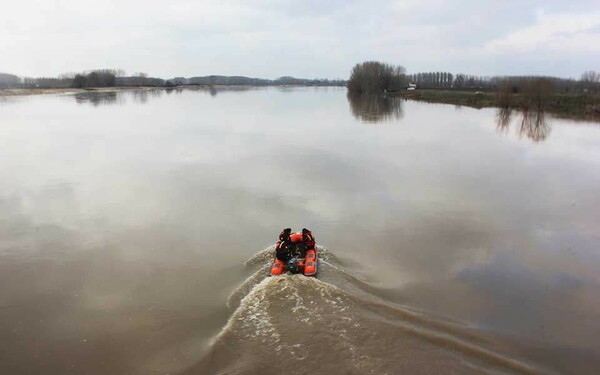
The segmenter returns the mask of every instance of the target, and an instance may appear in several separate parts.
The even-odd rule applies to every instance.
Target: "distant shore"
[[[58,94],[65,94],[97,92],[110,92],[131,90],[135,90],[139,91],[143,90],[172,89],[164,87],[142,86],[140,87],[112,87],[90,88],[18,88],[4,89],[0,88],[0,96],[20,96],[35,95]]]
[[[440,90],[422,89],[424,90],[404,91],[390,93],[390,95],[398,96],[405,99],[435,103],[451,104],[476,108],[496,107],[501,108],[497,96],[495,92]],[[553,114],[558,117],[596,121],[600,121],[600,94],[572,94],[552,93],[548,101],[545,106],[545,111]],[[523,100],[522,96],[518,94],[513,94],[513,109],[524,109]]]
[[[104,93],[109,92],[132,91],[166,90],[180,90],[184,89],[193,90],[214,88],[215,89],[222,89],[234,87],[244,88],[249,86],[239,85],[232,86],[224,85],[181,85],[168,87],[162,86],[126,86],[104,87],[74,88],[16,88],[6,89],[0,88],[0,97],[12,97],[17,96],[40,95],[65,94],[73,94],[99,92]],[[259,88],[263,86],[255,86]]]
[[[0,88],[0,97],[24,96],[33,95],[69,94],[87,93],[94,92],[106,92],[129,91],[164,90],[175,90],[222,89],[245,89],[269,87],[340,87],[338,86],[326,86],[304,85],[207,85],[200,84],[196,85],[182,85],[166,87],[164,86],[126,86],[104,87],[72,88]]]

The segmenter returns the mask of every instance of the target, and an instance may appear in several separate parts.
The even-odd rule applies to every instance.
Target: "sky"
[[[23,0],[15,1],[3,0],[0,4],[0,71],[25,76],[55,76],[63,73],[105,68],[123,69],[129,74],[144,72],[152,76],[164,78],[199,76],[217,74],[272,78],[288,75],[306,78],[347,78],[353,65],[362,61],[375,60],[404,66],[408,73],[436,71],[482,75],[548,75],[578,78],[585,70],[600,70],[600,1],[530,0],[465,0],[459,1],[425,0],[179,0],[162,1],[142,0]]]

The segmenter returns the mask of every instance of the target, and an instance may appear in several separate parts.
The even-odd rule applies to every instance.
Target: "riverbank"
[[[107,87],[73,88],[12,88],[10,89],[0,88],[0,97],[9,97],[18,96],[37,95],[60,94],[72,94],[96,92],[138,91],[151,90],[180,90],[184,89],[189,90],[224,89],[233,89],[246,90],[254,88],[275,87],[285,88],[288,87],[340,87],[338,86],[322,86],[300,85],[267,85],[263,86],[259,85],[205,85],[199,84],[197,85],[181,85],[168,87],[162,86],[129,86]]]
[[[391,94],[410,100],[414,100],[432,103],[438,103],[451,104],[476,108],[497,107],[501,107],[495,92],[465,91],[443,90],[416,90],[414,91],[403,91]],[[559,117],[600,121],[600,95],[586,94],[568,94],[554,93],[549,96],[545,106],[546,111]],[[512,106],[516,109],[525,109],[523,94],[513,94],[511,98]]]
[[[71,94],[95,92],[111,92],[131,90],[142,91],[146,90],[167,89],[173,89],[171,88],[150,86],[130,87],[118,86],[120,87],[81,88],[27,88],[5,89],[0,89],[0,97],[5,96],[19,96],[36,95],[59,94]]]

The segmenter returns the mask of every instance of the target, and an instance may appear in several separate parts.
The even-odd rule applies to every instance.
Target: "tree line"
[[[10,74],[4,73],[0,73],[0,88],[7,88],[16,87],[20,84],[20,80],[18,76]]]
[[[76,88],[97,87],[112,87],[116,86],[117,79],[117,75],[120,75],[120,71],[116,70],[105,69],[101,70],[95,70],[88,73],[77,74],[72,78],[72,82],[71,86]]]
[[[589,71],[582,74],[579,80],[547,76],[482,76],[462,74],[454,74],[447,72],[433,72],[410,74],[407,75],[407,81],[416,84],[418,88],[427,89],[453,89],[462,90],[466,89],[486,91],[496,91],[501,87],[509,84],[513,93],[523,93],[528,90],[532,81],[543,79],[549,84],[552,91],[565,93],[596,92],[600,91],[600,72]]]
[[[396,91],[406,89],[411,82],[421,89],[473,90],[486,91],[496,91],[501,88],[505,90],[509,86],[513,94],[530,92],[532,85],[539,84],[538,80],[543,79],[543,86],[551,92],[573,93],[600,92],[600,71],[588,71],[583,73],[579,80],[569,78],[529,76],[484,76],[470,75],[461,73],[455,74],[448,72],[426,72],[406,74],[404,67],[373,61],[368,61],[354,65],[347,86],[349,91],[357,93],[372,93]]]
[[[418,88],[429,89],[469,89],[487,91],[494,91],[509,83],[514,94],[526,92],[532,81],[543,79],[551,84],[552,91],[568,93],[587,92],[591,91],[596,92],[600,91],[600,72],[588,71],[581,75],[580,79],[552,77],[548,76],[495,76],[491,77],[462,74],[455,74],[444,72],[437,72],[410,74],[407,77],[408,81],[416,83]]]
[[[142,86],[163,87],[175,86],[168,81],[163,79],[150,77],[145,73],[137,73],[127,76],[123,70],[115,69],[99,69],[78,73],[69,73],[63,74],[58,77],[35,77],[37,78],[26,77],[20,78],[19,84],[12,87],[33,88],[80,88],[113,87],[135,87]]]
[[[333,80],[320,78],[310,79],[297,78],[288,76],[281,77],[274,80],[237,76],[220,76],[216,75],[192,77],[190,78],[178,77],[167,80],[148,76],[148,74],[142,72],[127,76],[123,70],[115,69],[99,69],[78,73],[68,73],[55,77],[20,77],[10,74],[0,73],[0,88],[83,88],[106,87],[172,87],[180,85],[197,85],[266,86],[301,85],[316,86],[345,86],[347,81],[339,79]]]
[[[203,85],[216,86],[276,86],[295,85],[320,86],[346,86],[346,81],[341,79],[333,80],[320,78],[312,79],[297,78],[289,76],[284,76],[273,80],[269,79],[256,78],[241,76],[233,76],[212,75],[208,76],[200,76],[188,78],[178,77],[171,80],[178,85]]]

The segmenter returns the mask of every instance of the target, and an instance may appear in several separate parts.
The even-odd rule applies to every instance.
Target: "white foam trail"
[[[268,284],[274,279],[266,278],[253,287],[251,291],[240,301],[240,305],[234,312],[228,320],[226,324],[216,338],[216,341],[222,339],[224,335],[232,330],[235,322],[242,322],[249,320],[254,323],[255,323],[259,330],[257,330],[257,335],[266,335],[270,332],[273,336],[277,336],[275,327],[271,323],[269,317],[264,315],[264,303],[269,303],[265,299],[265,291]]]
[[[396,332],[398,338],[411,337],[430,344],[445,352],[454,352],[467,366],[487,372],[500,371],[523,373],[535,373],[538,369],[487,348],[481,336],[452,325],[433,320],[422,314],[405,309],[384,300],[374,301],[369,296],[361,297],[363,293],[357,294],[321,280],[298,275],[267,276],[273,255],[271,247],[261,251],[246,262],[246,267],[259,267],[256,271],[232,292],[228,300],[229,308],[237,306],[225,325],[215,338],[213,344],[223,341],[226,345],[234,342],[249,350],[265,350],[291,360],[303,360],[310,347],[314,350],[313,337],[338,338],[328,343],[335,346],[338,359],[349,365],[359,373],[375,373],[377,369],[383,370],[387,360],[362,347],[361,337],[367,337],[375,326],[383,332]],[[319,258],[332,280],[342,281],[346,287],[346,280],[335,276],[347,272],[328,256]],[[324,249],[320,248],[320,254],[329,255]]]
[[[244,264],[245,268],[253,267],[257,265],[265,265],[263,264],[273,262],[275,249],[275,245],[272,245],[260,251],[247,260]]]
[[[343,291],[337,287],[314,278],[310,278],[300,275],[285,275],[276,277],[266,277],[256,284],[252,288],[241,300],[239,305],[215,339],[215,342],[223,339],[229,334],[241,334],[243,340],[257,340],[265,344],[274,345],[277,352],[286,351],[297,359],[303,359],[297,350],[302,344],[298,342],[291,342],[288,337],[285,341],[281,341],[281,336],[270,312],[272,303],[277,303],[279,307],[289,308],[290,315],[283,314],[301,326],[312,326],[316,324],[323,324],[325,312],[329,316],[336,315],[341,321],[352,322],[353,318],[344,314],[348,308]],[[345,330],[341,329],[336,331],[349,353],[355,353],[356,349],[352,346]],[[307,295],[319,296],[316,302],[313,298],[306,300]]]
[[[230,293],[226,303],[226,306],[231,309],[236,308],[244,296],[248,295],[254,286],[261,282],[262,278],[268,277],[270,269],[270,265],[264,265],[251,275],[246,280]]]

